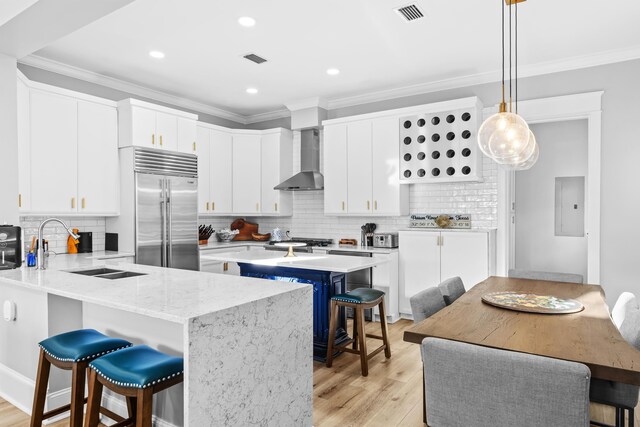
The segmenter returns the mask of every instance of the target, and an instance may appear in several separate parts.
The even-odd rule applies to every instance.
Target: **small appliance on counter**
[[[399,244],[399,236],[397,232],[390,232],[388,233],[375,233],[373,240],[373,246],[377,248],[398,248]]]
[[[20,226],[0,225],[0,270],[19,268],[22,263],[22,231]]]
[[[92,236],[92,232],[79,232],[79,242],[77,246],[78,253],[92,253],[93,243]]]
[[[361,246],[374,246],[374,233],[377,227],[376,223],[365,223],[361,228]]]

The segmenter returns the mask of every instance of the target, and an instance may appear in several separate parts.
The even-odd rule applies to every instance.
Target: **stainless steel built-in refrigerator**
[[[134,250],[137,264],[195,270],[199,269],[197,198],[198,189],[197,170],[197,159],[195,155],[168,151],[135,147],[127,147],[120,150],[121,168],[127,169],[121,172],[122,205],[120,218],[107,225],[107,231],[118,231],[119,239],[124,245],[119,250]],[[127,230],[132,230],[132,236],[128,235]],[[128,208],[133,204],[133,212]]]

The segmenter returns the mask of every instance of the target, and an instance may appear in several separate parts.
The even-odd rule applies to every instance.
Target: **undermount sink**
[[[144,273],[133,272],[106,268],[99,268],[95,269],[72,271],[68,272],[70,273],[113,280],[117,279],[140,276],[147,275]]]

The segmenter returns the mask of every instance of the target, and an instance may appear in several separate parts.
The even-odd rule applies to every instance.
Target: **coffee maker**
[[[0,270],[19,268],[22,262],[22,244],[21,227],[8,225],[0,225]]]

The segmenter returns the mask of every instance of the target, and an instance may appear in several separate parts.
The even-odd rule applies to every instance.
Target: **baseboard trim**
[[[30,415],[35,385],[35,381],[0,363],[0,396],[5,400],[22,411]]]
[[[122,416],[126,416],[127,412],[126,404],[124,398],[109,394],[104,393],[102,403],[104,407]],[[154,427],[180,427],[154,415],[153,416],[152,423]]]

